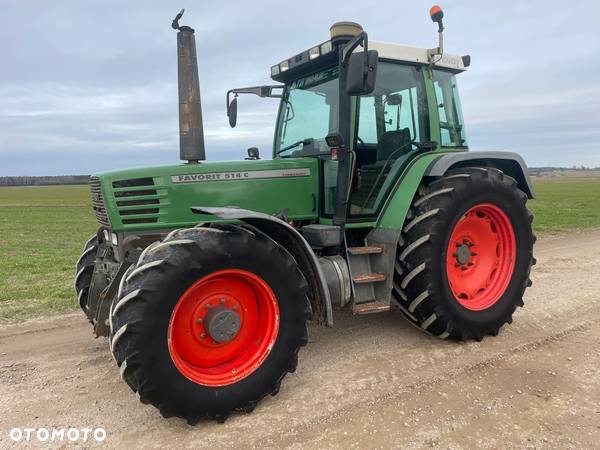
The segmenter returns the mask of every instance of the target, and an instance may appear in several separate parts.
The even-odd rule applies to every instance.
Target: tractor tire
[[[95,258],[98,250],[98,240],[96,235],[93,235],[85,244],[81,255],[76,264],[76,272],[74,285],[79,304],[84,313],[89,317],[88,298],[89,290],[94,269]]]
[[[526,288],[532,284],[529,278],[531,268],[535,261],[533,254],[534,235],[532,231],[533,216],[526,207],[527,195],[519,189],[515,180],[501,171],[493,168],[472,167],[453,170],[443,177],[422,184],[414,198],[399,241],[394,277],[393,297],[408,320],[427,332],[438,337],[456,340],[481,339],[487,335],[497,335],[503,325],[511,322],[516,308],[523,305],[523,295]]]
[[[296,369],[299,349],[308,343],[306,323],[311,314],[307,295],[308,285],[296,262],[286,249],[258,230],[243,226],[214,224],[209,227],[199,227],[174,231],[161,242],[154,243],[144,250],[136,264],[130,267],[123,277],[118,294],[110,308],[110,349],[124,380],[142,401],[158,408],[164,417],[180,416],[192,425],[203,419],[213,419],[223,423],[232,411],[251,412],[259,400],[269,394],[276,395],[284,376]]]

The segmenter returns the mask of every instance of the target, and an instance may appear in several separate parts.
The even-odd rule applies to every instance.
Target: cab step
[[[352,309],[353,313],[357,315],[369,314],[388,311],[390,310],[390,305],[384,302],[380,301],[373,301],[354,305]]]
[[[383,247],[381,246],[358,246],[356,247],[348,247],[348,252],[353,255],[375,254],[379,254],[383,252]]]
[[[352,277],[354,283],[359,284],[371,283],[385,281],[386,279],[386,275],[382,273],[369,273],[365,274],[357,274]]]

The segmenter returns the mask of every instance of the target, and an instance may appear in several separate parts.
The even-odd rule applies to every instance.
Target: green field
[[[73,288],[74,266],[84,243],[96,230],[96,223],[90,205],[90,196],[87,186],[46,187],[0,187],[0,322],[19,320],[31,317],[76,310],[77,306]],[[600,228],[600,177],[578,178],[561,178],[539,179],[535,181],[538,198],[529,204],[536,217],[534,224],[537,232],[559,232],[573,229]]]
[[[29,317],[73,310],[77,304],[73,287],[74,268],[84,243],[97,228],[90,204],[91,200],[87,186],[43,187],[0,187],[0,321],[24,319]]]

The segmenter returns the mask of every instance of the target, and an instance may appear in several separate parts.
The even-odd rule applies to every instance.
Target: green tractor
[[[183,11],[172,21],[177,34],[181,164],[107,172],[90,177],[93,207],[100,226],[78,261],[75,283],[78,300],[98,336],[109,336],[110,349],[122,377],[143,403],[153,404],[165,417],[179,416],[191,423],[207,418],[222,421],[233,411],[251,411],[264,396],[276,394],[286,373],[296,370],[299,349],[308,343],[307,320],[333,327],[335,311],[346,309],[358,315],[396,310],[422,331],[442,339],[469,340],[497,334],[523,302],[533,259],[532,215],[525,204],[534,194],[524,161],[514,152],[469,152],[455,77],[470,65],[470,57],[444,53],[442,11],[437,5],[430,12],[439,32],[439,47],[426,49],[372,41],[357,23],[343,22],[332,25],[330,39],[270,67],[275,85],[236,89],[227,92],[227,112],[231,126],[236,125],[239,94],[280,98],[271,159],[261,159],[257,148],[248,148],[248,158],[233,162],[205,162],[194,30],[178,24]]]

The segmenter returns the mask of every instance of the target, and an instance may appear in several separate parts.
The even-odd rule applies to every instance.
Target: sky
[[[225,112],[225,94],[229,88],[270,84],[270,66],[326,40],[332,23],[342,20],[359,21],[371,39],[425,47],[437,46],[436,27],[427,16],[431,2],[409,0],[389,2],[342,0],[288,2],[280,1],[161,1],[1,0],[0,31],[0,175],[39,175],[84,174],[127,167],[179,163],[177,103],[176,34],[169,23],[182,6],[187,9],[181,23],[194,27],[196,34],[207,156],[209,160],[242,160],[248,147],[259,146],[263,156],[270,155],[278,100],[242,96],[239,101],[238,127],[230,129]],[[472,55],[471,69],[458,76],[470,150],[505,150],[519,152],[530,166],[600,166],[600,35],[598,28],[600,1],[531,0],[518,2],[449,0],[441,4],[445,12],[445,48],[450,53]]]

